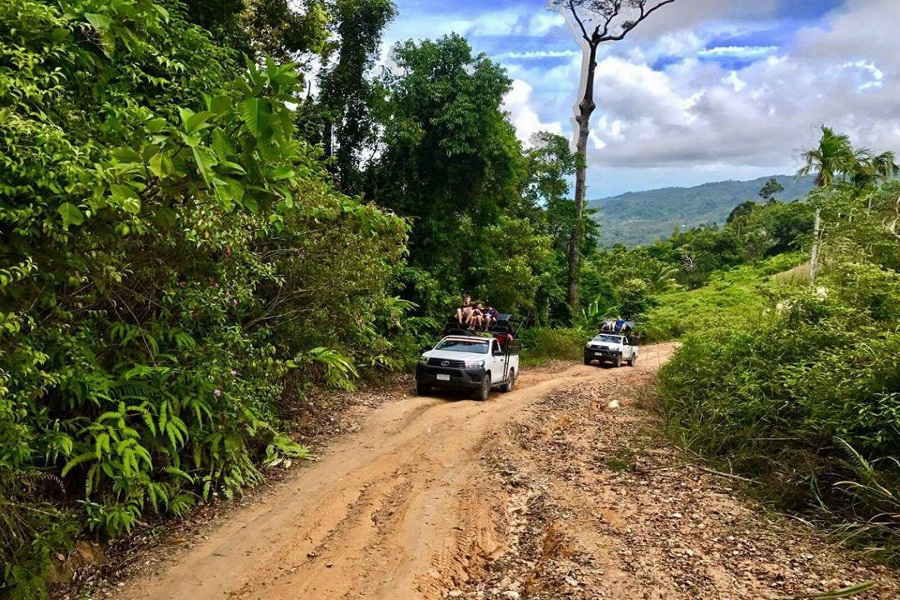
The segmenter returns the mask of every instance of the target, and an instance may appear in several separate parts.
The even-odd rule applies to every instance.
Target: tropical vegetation
[[[544,131],[522,145],[502,105],[512,82],[502,66],[473,50],[461,36],[399,43],[387,68],[374,69],[383,29],[397,12],[389,0],[227,1],[214,10],[200,0],[8,0],[0,4],[0,557],[0,597],[41,598],[55,557],[83,537],[106,541],[155,519],[182,514],[198,503],[231,497],[261,480],[264,470],[309,454],[285,433],[312,388],[352,388],[361,380],[408,369],[464,293],[525,317],[534,327],[521,337],[527,361],[578,357],[584,338],[609,315],[639,319],[648,340],[684,337],[684,345],[661,377],[661,400],[675,434],[688,448],[789,489],[793,508],[815,498],[882,542],[897,532],[897,414],[898,208],[893,155],[853,149],[847,138],[823,128],[823,144],[805,156],[820,186],[805,202],[779,202],[776,182],[760,189],[761,202],[741,201],[722,224],[691,227],[651,246],[599,248],[595,211],[576,205],[568,181],[584,164],[565,138]],[[811,289],[801,265],[815,246],[819,277]],[[582,302],[572,302],[573,276]]]

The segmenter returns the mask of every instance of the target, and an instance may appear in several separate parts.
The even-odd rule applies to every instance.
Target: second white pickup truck
[[[638,344],[628,333],[600,333],[588,342],[584,348],[584,364],[588,365],[593,361],[597,361],[601,364],[605,362],[611,363],[617,367],[621,366],[623,362],[633,366],[638,356]]]

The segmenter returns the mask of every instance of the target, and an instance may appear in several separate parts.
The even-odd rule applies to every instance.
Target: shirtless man
[[[465,295],[463,299],[463,303],[456,309],[455,318],[462,325],[468,325],[472,316],[473,308],[471,301],[471,296]]]

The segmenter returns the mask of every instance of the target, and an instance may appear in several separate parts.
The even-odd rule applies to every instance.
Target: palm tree
[[[848,135],[837,134],[831,128],[821,125],[822,136],[817,147],[801,154],[806,163],[798,172],[796,176],[804,176],[815,173],[817,187],[830,188],[844,181],[848,180],[858,188],[869,193],[869,209],[871,209],[871,193],[881,183],[895,176],[900,171],[894,153],[889,151],[875,156],[866,147],[854,151]],[[815,214],[810,270],[810,284],[814,285],[819,258],[821,215],[818,207]]]
[[[831,128],[821,125],[822,134],[817,148],[806,151],[801,155],[807,163],[797,173],[798,177],[805,176],[815,172],[816,187],[825,188],[830,188],[849,174],[857,171],[860,157],[853,149],[849,136],[842,134],[836,134]],[[815,212],[813,236],[810,265],[810,285],[814,287],[817,271],[820,247],[821,209],[817,208]]]
[[[830,188],[846,176],[855,172],[861,156],[854,151],[848,135],[842,134],[836,134],[831,128],[821,125],[822,136],[817,148],[806,151],[801,155],[806,162],[805,166],[798,171],[797,176],[805,176],[815,172],[817,188]],[[864,150],[860,152],[868,153]]]
[[[875,156],[868,155],[859,162],[852,178],[854,185],[864,192],[868,198],[867,210],[871,211],[872,200],[879,185],[896,176],[900,170],[896,162],[895,154],[891,150]]]

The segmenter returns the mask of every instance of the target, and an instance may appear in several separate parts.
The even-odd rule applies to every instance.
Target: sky
[[[849,135],[856,147],[900,151],[900,0],[677,0],[659,10],[622,41],[602,46],[598,55],[596,103],[588,149],[588,199],[634,191],[794,173],[801,165],[800,153],[816,145],[822,124]],[[504,105],[523,143],[538,130],[554,131],[574,140],[572,118],[581,79],[582,52],[563,14],[548,11],[543,0],[395,0],[399,13],[385,34],[385,58],[392,43],[408,39],[437,38],[452,32],[465,36],[477,54],[482,52],[504,67],[513,83]]]

